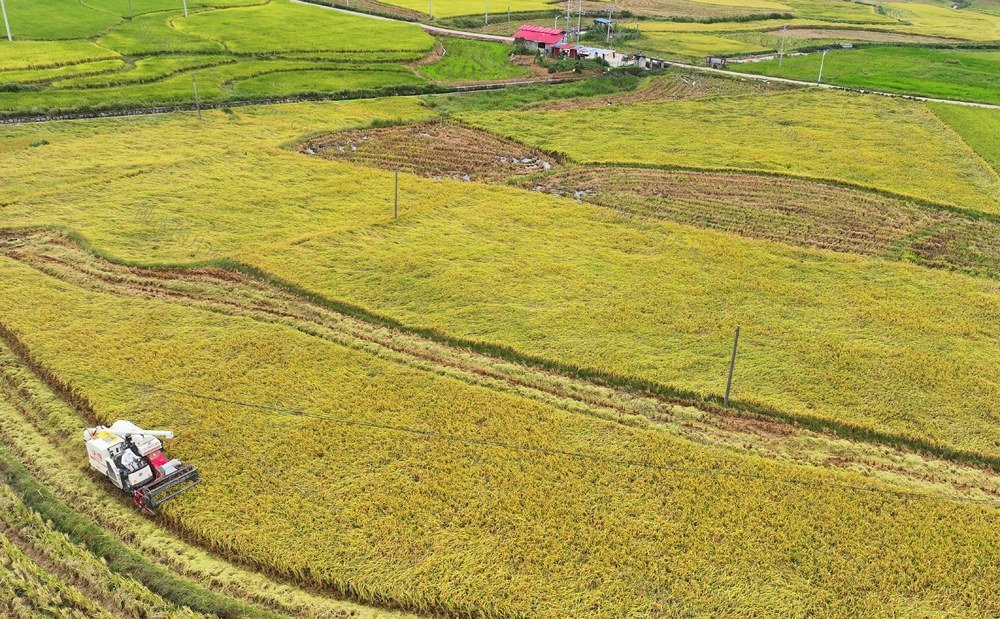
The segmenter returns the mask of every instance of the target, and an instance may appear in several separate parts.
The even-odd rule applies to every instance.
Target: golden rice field
[[[745,79],[674,66],[655,73],[603,72],[593,64],[514,61],[502,43],[441,38],[411,21],[508,35],[524,20],[551,26],[565,3],[400,0],[188,0],[189,16],[176,0],[5,0],[15,40],[0,43],[0,617],[172,619],[663,619],[677,617],[1000,617],[1000,333],[1000,112]],[[642,32],[617,47],[701,64],[708,55],[772,54],[783,24],[801,36],[789,50],[849,40],[869,48],[830,56],[878,58],[878,80],[904,92],[988,88],[988,50],[958,53],[948,45],[1000,45],[1000,14],[986,1],[865,3],[836,0],[586,0],[582,25],[609,12]],[[166,453],[200,469],[201,483],[147,515],[88,465],[80,430],[120,419],[177,433]],[[58,121],[25,115],[113,113],[125,116]],[[537,79],[519,87],[491,82],[529,71]],[[983,57],[972,79],[957,57]],[[196,82],[203,108],[185,113]],[[612,45],[593,31],[583,42]]]
[[[472,125],[547,151],[557,151],[581,163],[626,163],[699,168],[764,170],[841,181],[992,214],[1000,213],[1000,175],[923,104],[848,93],[793,91],[732,101],[727,99],[653,103],[627,109],[545,112],[537,112],[477,111],[460,114],[459,118]]]
[[[316,338],[297,329],[175,305],[166,299],[126,299],[55,282],[27,265],[2,258],[3,321],[57,377],[73,382],[107,420],[126,414],[149,426],[170,423],[185,437],[174,445],[177,456],[197,460],[207,479],[201,489],[166,507],[165,517],[196,540],[282,574],[372,601],[420,609],[502,616],[609,616],[676,611],[737,616],[790,605],[834,615],[914,613],[995,608],[995,548],[987,543],[998,517],[995,507],[844,488],[881,486],[848,473],[825,472],[690,444],[660,432],[572,414],[547,405],[404,366]],[[150,406],[150,393],[99,378],[108,376],[251,403],[295,407],[320,418],[274,414],[222,402],[171,396]],[[947,566],[931,579],[919,567],[930,560]],[[223,436],[232,449],[218,449]],[[45,332],[32,326],[45,319]]]
[[[798,415],[888,432],[948,448],[989,455],[996,450],[995,409],[996,384],[988,377],[995,341],[988,327],[996,321],[997,304],[992,282],[911,266],[808,251],[660,222],[651,223],[531,191],[401,175],[401,221],[392,226],[392,173],[320,160],[280,147],[304,131],[351,128],[372,117],[426,118],[429,112],[417,100],[394,99],[389,102],[294,105],[277,117],[265,109],[240,109],[237,119],[219,112],[200,127],[196,143],[186,138],[195,121],[182,117],[7,128],[1,168],[21,189],[4,199],[7,225],[60,225],[78,231],[103,252],[143,262],[180,262],[208,258],[235,258],[324,295],[463,338],[512,346],[526,354],[708,394],[721,393],[732,329],[743,324],[747,346],[736,397]],[[49,171],[49,158],[74,161],[70,153],[87,151],[104,167]],[[253,213],[267,213],[268,226],[260,226]],[[117,126],[129,126],[127,141],[116,131]],[[620,281],[623,289],[607,289],[606,281]]]

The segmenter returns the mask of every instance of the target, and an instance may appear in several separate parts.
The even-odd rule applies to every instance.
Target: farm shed
[[[563,41],[566,33],[562,30],[528,24],[522,25],[514,37],[515,45],[523,46],[532,51],[543,51]]]
[[[567,44],[558,44],[551,47],[553,56],[571,59],[577,59],[578,57],[577,45]]]

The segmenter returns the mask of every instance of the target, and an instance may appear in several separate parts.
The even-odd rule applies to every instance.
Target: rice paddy
[[[0,616],[258,619],[585,618],[800,616],[831,617],[994,616],[1000,613],[1000,407],[995,367],[1000,340],[1000,117],[996,110],[824,89],[683,68],[559,71],[494,39],[452,38],[435,26],[510,35],[520,23],[573,26],[562,6],[522,0],[508,6],[447,0],[432,5],[411,0],[86,0],[6,0],[14,40],[0,42]],[[788,24],[787,52],[852,42],[857,48],[827,54],[824,80],[857,88],[992,102],[997,16],[988,3],[871,5],[837,0],[642,0],[627,6],[587,1],[581,26],[612,14],[620,39],[585,33],[581,42],[702,64],[707,56],[771,55]],[[176,433],[165,451],[200,470],[201,483],[146,515],[87,462],[80,430],[120,419]],[[779,73],[809,81],[817,55],[789,55]],[[777,74],[774,60],[736,68]]]

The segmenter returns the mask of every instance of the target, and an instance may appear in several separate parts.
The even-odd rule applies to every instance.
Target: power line
[[[519,445],[488,439],[481,439],[397,425],[313,413],[297,408],[257,404],[223,397],[170,388],[118,378],[70,370],[64,373],[100,381],[126,385],[134,388],[235,406],[272,414],[307,418],[345,425],[388,431],[444,440],[472,445],[520,452],[562,456],[616,465],[623,467],[640,468],[692,475],[716,476],[791,484],[806,487],[835,488],[887,496],[985,504],[1000,507],[996,500],[985,498],[957,497],[938,494],[889,489],[832,482],[813,481],[719,469],[661,464],[640,460],[624,459],[596,454],[530,445]],[[0,360],[0,369],[5,364],[15,364],[33,370],[33,365],[20,360]]]

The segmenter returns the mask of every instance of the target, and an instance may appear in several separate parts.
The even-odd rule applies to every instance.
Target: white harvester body
[[[120,420],[109,426],[99,426],[84,430],[83,438],[86,443],[90,467],[110,480],[114,485],[133,498],[136,503],[145,513],[153,514],[156,507],[201,482],[200,474],[196,468],[168,458],[163,454],[161,438],[168,440],[174,438],[171,431],[146,431],[128,421]]]

